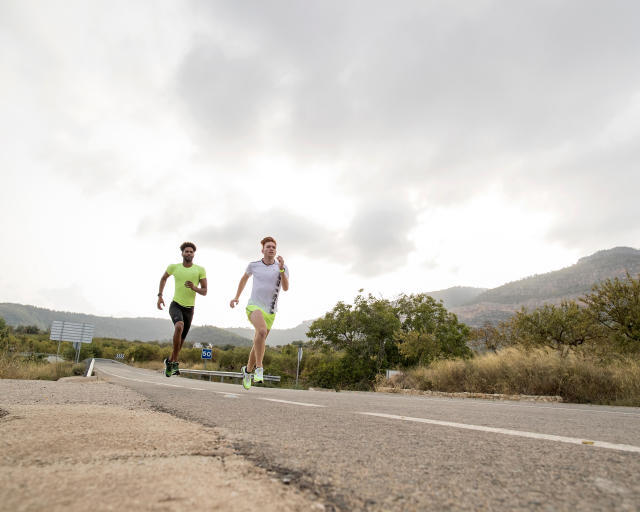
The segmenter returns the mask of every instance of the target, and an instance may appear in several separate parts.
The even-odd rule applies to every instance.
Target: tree
[[[340,302],[323,317],[313,322],[308,330],[307,335],[316,347],[327,346],[334,350],[344,350],[347,359],[354,364],[353,373],[360,375],[363,369],[371,381],[382,368],[398,363],[399,357],[394,334],[401,328],[395,307],[387,300],[370,295],[366,297],[359,295],[355,298],[353,306]]]
[[[16,327],[15,328],[15,333],[20,334],[38,334],[41,332],[37,325],[21,325]]]
[[[0,317],[0,343],[4,349],[8,351],[10,328],[5,322],[4,318]]]
[[[448,312],[442,303],[425,294],[416,294],[406,295],[402,294],[396,301],[396,311],[401,323],[400,329],[396,334],[400,352],[404,357],[406,365],[428,364],[434,360],[440,358],[470,357],[472,353],[467,344],[470,334],[469,328],[464,324],[458,322],[456,315]]]
[[[126,359],[138,362],[149,361],[155,359],[157,359],[156,355],[159,351],[158,347],[150,344],[141,342],[129,347],[125,352]]]
[[[351,306],[340,301],[327,315],[312,324],[307,334],[316,346],[326,346],[335,351],[344,351],[343,362],[351,364],[354,377],[359,379],[363,368],[367,369],[368,377],[371,381],[380,370],[402,364],[407,365],[427,364],[438,358],[470,357],[472,354],[466,343],[469,337],[469,328],[458,321],[456,316],[448,312],[440,302],[425,294],[403,295],[393,302],[371,296],[358,295]]]
[[[523,308],[513,316],[510,322],[514,332],[517,342],[525,346],[548,346],[552,348],[564,350],[569,347],[576,347],[598,336],[585,310],[574,301],[563,301],[559,306],[547,304],[530,312]]]
[[[499,329],[494,326],[491,322],[487,321],[480,327],[472,329],[470,333],[470,340],[475,343],[476,348],[478,344],[486,350],[496,353],[503,345],[504,343]]]
[[[395,335],[399,343],[398,349],[406,365],[427,365],[431,362],[439,357],[441,353],[440,346],[434,334],[417,331],[413,330],[408,332],[400,331]]]
[[[594,286],[591,293],[580,300],[586,305],[586,312],[599,327],[616,342],[627,350],[640,350],[640,277],[634,280],[627,272],[626,279],[621,280],[618,278],[608,279]]]

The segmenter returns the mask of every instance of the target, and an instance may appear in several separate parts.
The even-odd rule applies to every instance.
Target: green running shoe
[[[256,367],[254,375],[254,383],[261,382],[263,383],[264,382],[263,373],[263,368],[261,367]]]
[[[243,377],[243,379],[242,384],[245,389],[249,390],[251,387],[252,374],[248,372],[247,373],[246,366],[242,366],[241,370]]]
[[[169,358],[165,358],[163,362],[164,362],[165,367],[165,371],[164,372],[166,377],[170,377],[172,374],[173,367],[172,362],[167,359]]]
[[[172,368],[171,375],[180,375],[179,366],[179,364],[176,360],[175,362],[172,362]]]

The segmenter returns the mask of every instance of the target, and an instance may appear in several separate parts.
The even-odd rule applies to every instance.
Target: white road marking
[[[166,383],[158,382],[127,377],[109,372],[101,368],[99,370],[111,376],[122,379],[144,383],[178,388],[205,391],[213,393],[225,395],[225,396],[231,394],[228,392],[223,392],[219,391],[209,390],[202,388],[191,387],[184,385],[178,385]]]
[[[381,413],[361,412],[360,414],[391,419],[417,422],[449,427],[493,433],[543,440],[598,447],[620,451],[640,453],[640,447],[631,445],[610,443],[602,441],[591,440],[523,431],[460,423],[436,420],[395,415]]]
[[[205,391],[224,395],[225,398],[238,398],[240,396],[232,393],[210,390],[182,385],[176,385],[172,384],[127,377],[109,372],[101,368],[99,370],[114,377],[132,381],[163,386],[175,387],[179,388],[203,391]],[[257,397],[257,399],[263,400],[310,407],[326,407],[325,405],[321,405],[299,402],[275,399]]]
[[[498,407],[534,408],[540,409],[551,410],[555,412],[571,411],[588,413],[593,414],[615,414],[633,416],[640,418],[640,413],[619,411],[608,411],[596,409],[590,409],[573,407],[561,406],[557,407],[553,406],[504,403],[498,400],[476,399],[454,398],[447,398],[425,397],[426,400],[443,402],[448,403],[453,403],[461,400],[465,400],[465,406],[484,406],[486,405]],[[476,402],[476,400],[484,400],[480,402]],[[471,403],[472,399],[475,403]]]
[[[291,401],[277,399],[265,398],[259,398],[257,399],[263,400],[282,403],[297,405],[311,407],[326,407],[325,405],[321,405],[308,403]]]

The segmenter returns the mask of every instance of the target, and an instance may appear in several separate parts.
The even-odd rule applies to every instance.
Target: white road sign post
[[[75,361],[77,364],[79,357],[81,343],[91,343],[93,338],[94,328],[93,324],[78,323],[63,321],[53,321],[51,328],[50,340],[58,342],[57,356],[59,356],[60,343],[63,341],[68,341],[73,343],[76,350]]]
[[[302,357],[303,350],[301,346],[299,346],[298,349],[297,363],[296,378],[296,387],[298,384],[299,370],[300,364]]]

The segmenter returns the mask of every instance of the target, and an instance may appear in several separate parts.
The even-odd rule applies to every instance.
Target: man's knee
[[[178,332],[182,332],[184,329],[184,322],[180,321],[179,321],[175,323],[175,331]]]
[[[257,329],[257,333],[260,338],[266,338],[268,331],[266,327],[260,327],[258,328]]]

